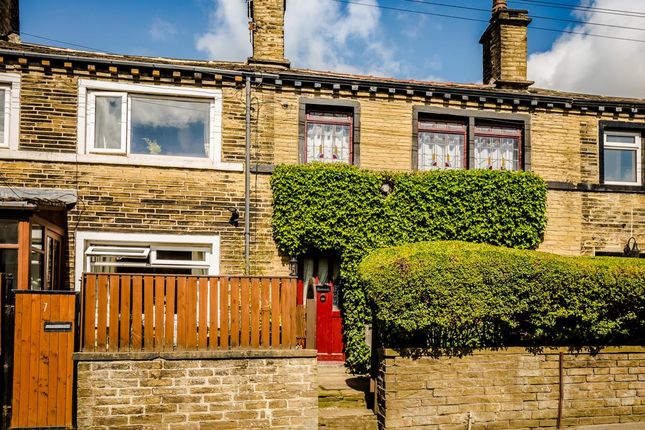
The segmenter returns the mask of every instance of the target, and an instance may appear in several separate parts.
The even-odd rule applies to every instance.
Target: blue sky
[[[479,82],[481,78],[481,48],[478,41],[487,24],[483,22],[472,22],[341,3],[331,0],[288,0],[287,21],[287,54],[294,66],[425,80],[437,80],[457,82]],[[31,34],[90,47],[107,52],[182,58],[244,60],[249,52],[243,0],[185,0],[180,2],[167,0],[110,1],[30,0],[21,2],[21,24],[23,41],[64,46],[60,43],[34,38]],[[645,43],[618,41],[535,30],[529,32],[530,73],[540,86],[575,91],[645,97],[642,81],[645,62],[633,64],[634,56],[645,57]],[[426,0],[432,2],[459,5],[460,9],[421,4],[408,0],[351,0],[362,3],[488,20],[489,13],[464,8],[490,9],[491,0]],[[593,13],[573,15],[570,10],[541,6],[517,0],[509,0],[509,7],[529,9],[531,15],[596,22],[645,27],[645,18]],[[546,20],[535,18],[532,26],[574,30],[645,39],[645,32],[632,31]],[[592,6],[645,12],[645,2],[629,0],[562,0],[560,4],[577,5],[582,2]],[[610,78],[624,72],[626,68],[633,69],[633,73],[616,83]]]

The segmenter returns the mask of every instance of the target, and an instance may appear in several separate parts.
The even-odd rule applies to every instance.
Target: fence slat
[[[230,307],[231,323],[230,325],[231,341],[230,340],[231,347],[235,347],[239,346],[239,330],[239,278],[230,278],[230,292],[231,302]]]
[[[29,371],[29,383],[26,387],[28,402],[24,405],[26,406],[27,419],[21,427],[35,426],[36,422],[36,415],[32,412],[37,410],[37,399],[38,393],[37,388],[38,364],[39,358],[37,354],[30,354]],[[22,295],[27,303],[31,302],[31,312],[27,321],[31,324],[30,341],[31,351],[39,351],[41,339],[43,332],[42,328],[40,325],[40,313],[42,310],[42,296],[36,295],[30,297],[26,295]]]
[[[120,294],[121,292],[120,313],[120,327],[119,350],[122,351],[128,351],[130,348],[130,329],[131,325],[130,321],[131,289],[131,276],[125,275],[120,276],[121,286]]]
[[[217,316],[218,312],[218,278],[210,278],[210,281],[208,285],[209,297],[209,306],[208,310],[209,320],[209,343],[208,348],[211,350],[217,350],[219,347],[218,320]]]
[[[197,345],[197,280],[194,276],[188,279],[187,288],[187,298],[186,302],[187,304],[186,345],[189,350],[195,349]]]
[[[208,289],[209,283],[216,283],[216,278],[199,277],[198,280],[199,304],[198,349],[203,350],[207,348],[208,336],[208,320],[209,296]]]
[[[144,329],[143,346],[145,351],[152,351],[154,348],[154,295],[154,281],[152,276],[144,276],[144,289],[143,293],[144,309]]]
[[[96,335],[96,275],[84,275],[84,283],[82,287],[83,328],[82,332],[83,340],[83,351],[94,351],[95,347]]]
[[[291,338],[289,344],[290,347],[296,347],[297,345],[297,305],[297,281],[294,277],[287,281],[289,282],[289,309],[290,321],[291,325],[290,330]]]
[[[178,277],[177,288],[177,350],[185,350],[186,348],[186,277]]]
[[[283,278],[281,281],[281,293],[282,315],[282,348],[289,348],[290,346],[291,333],[290,308],[289,303],[290,297],[288,280]]]
[[[107,345],[107,325],[108,299],[107,301],[108,293],[108,286],[107,282],[108,278],[107,275],[98,275],[98,306],[97,339],[97,350],[101,352],[105,352]]]
[[[219,309],[220,348],[224,349],[228,349],[229,345],[229,281],[228,277],[221,277],[219,285],[220,290]]]
[[[280,280],[277,278],[271,278],[271,336],[272,334],[271,344],[273,348],[280,348],[280,337],[281,315],[280,290]]]
[[[258,348],[260,343],[260,319],[261,297],[260,284],[257,278],[252,278],[251,301],[251,347]]]
[[[161,350],[164,334],[164,313],[165,281],[164,277],[158,276],[154,278],[154,289],[155,293],[154,308],[155,317],[154,322],[154,333],[155,331],[154,340],[155,338],[154,349],[157,351]]]
[[[240,346],[244,347],[248,347],[250,343],[250,311],[251,307],[250,302],[250,280],[247,278],[243,278],[241,282],[241,303],[240,307],[241,317],[241,339]]]
[[[264,348],[269,348],[270,344],[270,283],[269,278],[262,278],[261,281],[261,346]]]
[[[175,320],[176,292],[176,277],[166,277],[165,280],[166,302],[165,313],[165,328],[163,348],[165,350],[173,350],[175,342]]]
[[[108,351],[117,351],[119,339],[118,333],[119,327],[119,309],[120,277],[117,275],[110,275],[109,280],[109,318],[108,341]]]
[[[65,358],[66,357],[59,357],[59,344],[64,336],[54,336],[50,345],[49,370],[50,393],[57,393],[59,381],[58,373],[60,365]],[[47,424],[53,427],[56,423],[57,410],[57,400],[55,395],[49,395],[47,402]],[[60,306],[52,307],[50,317],[52,321],[62,321],[61,314],[64,313]],[[95,328],[94,321],[92,320],[91,324],[88,325],[88,330],[93,332]],[[95,314],[95,305],[92,303],[91,310],[93,318]],[[92,291],[94,288],[94,281],[92,284]],[[87,316],[85,313],[83,321]]]
[[[38,391],[36,403],[36,407],[32,409],[31,415],[36,416],[36,424],[46,422],[47,416],[47,400],[49,389],[48,366],[51,356],[50,341],[52,337],[43,333],[41,336],[39,365],[36,378],[38,382],[37,389]],[[49,306],[45,306],[41,308],[41,314],[44,321],[52,321],[52,317],[51,308],[60,308],[60,296],[53,296],[49,298]],[[56,389],[55,384],[52,388]]]
[[[137,351],[141,350],[142,344],[142,326],[143,304],[143,280],[141,276],[134,276],[132,284],[132,319],[131,342],[131,349]]]

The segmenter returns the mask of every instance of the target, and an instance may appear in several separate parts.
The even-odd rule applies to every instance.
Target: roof
[[[192,69],[199,71],[214,73],[228,72],[233,74],[256,73],[264,73],[282,78],[317,80],[318,79],[360,83],[366,85],[375,85],[403,87],[423,87],[440,90],[460,90],[468,92],[484,92],[511,96],[540,97],[574,101],[579,103],[645,105],[645,99],[639,98],[617,97],[568,92],[531,87],[527,90],[498,89],[493,85],[477,83],[462,83],[410,80],[377,76],[341,73],[300,68],[274,68],[267,66],[250,65],[244,62],[233,62],[153,57],[106,53],[48,46],[29,43],[16,43],[0,40],[0,55],[34,56],[44,58],[107,63],[115,65],[166,68]]]
[[[40,207],[65,208],[76,205],[78,198],[76,189],[35,188],[15,187],[0,187],[0,206],[5,208],[9,207],[17,209],[33,209]]]

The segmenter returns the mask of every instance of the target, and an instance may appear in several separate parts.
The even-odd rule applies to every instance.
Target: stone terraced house
[[[284,54],[284,26],[285,0],[248,0],[254,55],[245,62],[197,61],[107,54],[23,43],[19,37],[17,1],[3,1],[0,58],[0,271],[15,275],[17,289],[78,289],[82,273],[158,273],[208,275],[288,275],[290,256],[279,254],[272,239],[270,174],[277,163],[346,162],[366,169],[408,171],[455,168],[525,170],[535,172],[548,182],[548,224],[541,250],[566,255],[621,255],[629,238],[645,239],[645,204],[643,135],[645,131],[645,100],[568,93],[535,88],[527,78],[527,28],[531,21],[527,11],[507,9],[505,1],[495,0],[491,21],[480,41],[483,47],[483,84],[438,83],[352,75],[291,67]],[[300,264],[300,278],[327,271],[333,280],[333,260],[306,258]],[[340,354],[331,343],[327,351],[319,345],[319,353]]]

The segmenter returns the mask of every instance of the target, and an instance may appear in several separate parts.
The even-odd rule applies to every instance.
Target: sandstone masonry
[[[544,429],[556,427],[560,400],[560,359],[562,359],[562,374],[561,427],[569,427],[591,425],[641,422],[645,427],[645,348],[609,348],[596,355],[586,353],[572,354],[565,350],[550,350],[534,355],[521,348],[512,348],[495,352],[482,351],[460,358],[406,357],[387,349],[381,356],[378,378],[378,411],[380,426],[384,429],[414,429],[421,428],[431,430],[466,429],[469,423],[472,430],[495,429]]]
[[[317,377],[315,351],[241,352],[210,353],[173,353],[152,355],[132,354],[77,354],[77,428],[97,430],[118,429],[138,430],[151,429],[317,429]]]

